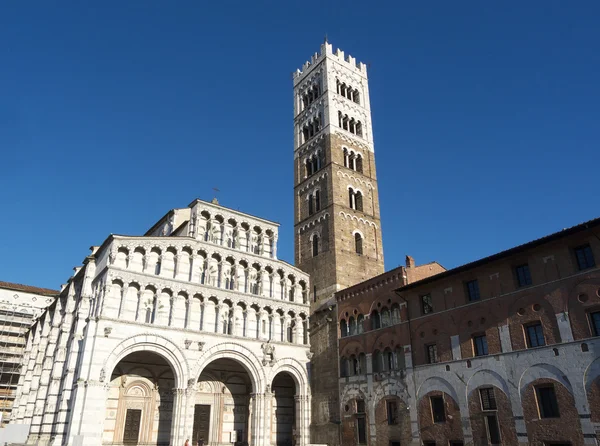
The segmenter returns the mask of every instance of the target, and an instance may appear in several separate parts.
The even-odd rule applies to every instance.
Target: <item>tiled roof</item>
[[[60,294],[60,291],[32,286],[8,282],[0,281],[0,288],[8,289],[17,291],[28,292],[28,293],[44,295],[49,296],[56,296]]]

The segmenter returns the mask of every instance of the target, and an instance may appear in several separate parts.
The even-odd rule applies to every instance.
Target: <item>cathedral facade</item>
[[[310,357],[308,337],[309,275],[277,258],[278,224],[197,199],[186,208],[172,210],[142,236],[111,235],[99,246],[94,247],[49,309],[40,317],[29,332],[24,367],[12,416],[13,423],[30,425],[27,444],[96,446],[109,444],[183,445],[186,440],[207,445],[305,445],[309,444],[310,398],[307,367]]]

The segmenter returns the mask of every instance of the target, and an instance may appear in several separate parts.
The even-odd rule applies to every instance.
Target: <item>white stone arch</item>
[[[598,357],[593,360],[590,363],[585,369],[583,378],[583,382],[586,394],[589,398],[589,392],[593,383],[600,375],[600,357]]]
[[[359,234],[364,241],[364,235],[360,230],[356,229],[354,230],[353,230],[352,234],[353,238],[356,234]]]
[[[423,382],[419,387],[417,391],[417,402],[421,400],[422,397],[430,392],[435,391],[440,391],[445,393],[449,395],[454,399],[455,403],[460,405],[460,399],[458,398],[458,394],[450,382],[443,378],[439,377],[430,377]]]
[[[350,400],[359,398],[367,401],[366,394],[361,388],[360,384],[352,384],[345,386],[341,396],[340,401],[342,407],[350,401]]]
[[[262,392],[265,387],[266,379],[264,371],[259,365],[261,362],[255,354],[243,345],[232,342],[225,342],[212,347],[202,354],[191,373],[195,383],[198,381],[202,372],[209,364],[218,359],[231,359],[236,361],[244,367],[248,374],[252,382],[253,388],[253,392],[257,393]]]
[[[525,390],[529,384],[539,379],[551,379],[560,383],[575,397],[572,386],[565,373],[556,367],[546,363],[538,363],[527,368],[522,374],[519,380],[519,395],[522,403]]]
[[[175,386],[178,388],[183,388],[187,386],[189,375],[189,368],[187,360],[177,345],[165,337],[149,333],[132,336],[122,341],[114,348],[105,361],[100,374],[99,380],[104,383],[109,383],[111,375],[116,366],[123,358],[132,353],[144,351],[158,354],[166,360],[173,370],[175,378]]]
[[[466,398],[467,402],[471,393],[481,386],[493,386],[498,388],[503,391],[506,396],[510,399],[509,389],[506,380],[498,373],[492,370],[486,369],[478,371],[469,378],[466,387]]]
[[[310,395],[310,391],[307,374],[305,370],[305,366],[294,358],[288,357],[286,358],[278,359],[272,368],[271,372],[269,375],[268,381],[271,386],[274,379],[279,373],[286,372],[291,375],[296,385],[297,396],[303,396]]]
[[[406,403],[402,390],[403,386],[401,382],[394,378],[389,378],[385,380],[380,382],[378,386],[377,385],[373,394],[373,407],[377,407],[380,401],[387,396],[395,396],[401,399]]]

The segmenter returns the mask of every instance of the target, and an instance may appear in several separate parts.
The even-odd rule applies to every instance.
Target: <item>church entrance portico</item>
[[[174,395],[172,390],[175,386],[175,379],[173,370],[167,361],[159,354],[149,351],[139,351],[130,354],[123,358],[116,366],[113,371],[109,382],[107,394],[106,415],[104,423],[103,444],[121,445],[148,444],[160,446],[168,446],[171,442],[173,417]]]
[[[221,358],[213,361],[206,366],[199,377],[194,399],[194,417],[192,439],[193,445],[202,439],[205,445],[228,445],[245,446],[250,444],[252,424],[251,414],[253,413],[252,406],[253,382],[249,374],[241,363],[233,359]]]

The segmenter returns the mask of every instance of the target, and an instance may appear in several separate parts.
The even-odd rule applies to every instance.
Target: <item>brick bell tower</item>
[[[384,272],[384,264],[369,95],[367,67],[339,49],[334,54],[331,44],[325,41],[319,54],[315,53],[293,76],[294,90],[294,126],[295,216],[295,264],[311,276],[311,311],[315,310],[330,299],[333,293]]]

